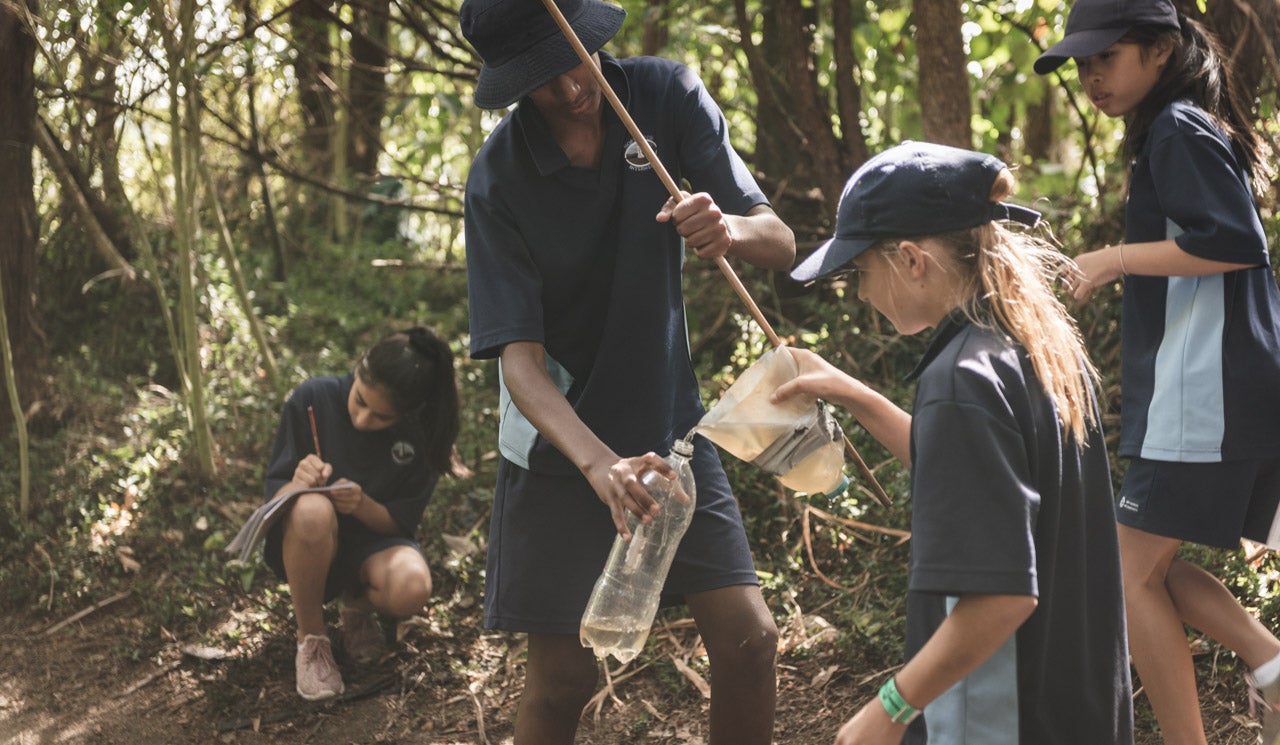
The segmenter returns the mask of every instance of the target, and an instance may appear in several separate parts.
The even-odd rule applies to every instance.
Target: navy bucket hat
[[[1170,0],[1076,0],[1069,13],[1063,39],[1040,56],[1033,65],[1035,72],[1042,75],[1050,73],[1071,58],[1088,57],[1101,52],[1121,39],[1131,28],[1141,25],[1150,25],[1180,28],[1177,11]]]
[[[1031,226],[1039,222],[1039,212],[1015,205],[991,202],[989,196],[993,182],[1006,165],[995,156],[931,143],[907,142],[891,148],[868,160],[846,183],[838,208],[835,235],[789,273],[793,281],[810,282],[834,273],[875,244],[884,240],[941,234],[976,227],[994,220],[1014,220]]]
[[[505,108],[544,84],[579,65],[581,61],[546,7],[538,0],[465,0],[459,11],[462,33],[484,60],[473,97],[477,106],[486,109]],[[556,4],[589,53],[595,53],[618,32],[627,14],[622,8],[596,0],[556,0]]]

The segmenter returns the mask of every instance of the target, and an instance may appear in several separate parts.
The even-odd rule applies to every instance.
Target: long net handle
[[[604,76],[602,71],[553,0],[541,0],[580,59],[588,68],[613,109],[675,202],[683,201],[683,194]],[[775,332],[736,273],[723,255],[715,259],[718,267],[774,347],[782,347],[783,341]],[[870,488],[873,496],[884,506],[890,506],[892,502],[847,436],[844,436],[844,450],[854,463],[864,481]]]

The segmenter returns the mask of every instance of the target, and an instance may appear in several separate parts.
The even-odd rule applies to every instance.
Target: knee
[[[388,614],[400,618],[411,616],[421,611],[426,604],[432,592],[432,578],[424,563],[422,566],[396,572],[391,579]]]
[[[292,540],[310,546],[327,545],[336,544],[338,529],[337,513],[330,501],[322,495],[314,494],[305,494],[298,497],[287,515],[285,523],[285,540]]]
[[[531,699],[529,703],[561,717],[578,717],[594,693],[597,680],[597,668],[594,658],[587,655],[585,659],[572,661],[565,660],[544,670],[532,671],[527,681],[534,685],[527,685],[525,695]]]
[[[776,624],[771,617],[765,617],[731,635],[726,635],[715,643],[705,640],[714,676],[719,670],[721,678],[728,676],[744,679],[758,679],[772,676],[775,669],[779,634]]]

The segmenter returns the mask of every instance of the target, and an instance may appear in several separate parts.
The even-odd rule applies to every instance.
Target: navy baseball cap
[[[484,60],[472,99],[482,109],[500,109],[509,106],[539,87],[582,63],[549,11],[539,0],[465,0],[459,11],[462,33]],[[594,53],[613,37],[622,26],[626,13],[622,8],[599,0],[556,0],[557,6],[588,52]]]
[[[793,281],[810,282],[836,272],[873,245],[884,240],[936,235],[979,226],[994,220],[1014,220],[1033,227],[1039,221],[1039,212],[1011,204],[990,202],[989,195],[995,179],[1007,166],[995,156],[932,143],[906,142],[889,149],[868,160],[846,183],[838,207],[835,235],[789,273]]]
[[[1180,28],[1177,11],[1170,0],[1076,0],[1068,15],[1064,38],[1037,58],[1033,66],[1036,73],[1043,75],[1055,70],[1070,58],[1088,57],[1101,52],[1119,40],[1132,28],[1139,25],[1150,25]]]

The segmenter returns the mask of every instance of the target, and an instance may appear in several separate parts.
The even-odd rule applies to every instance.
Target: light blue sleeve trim
[[[506,386],[501,361],[499,361],[500,403],[499,448],[500,453],[511,462],[527,470],[529,466],[529,455],[539,434],[533,424],[526,418],[513,401]],[[552,381],[561,393],[567,393],[574,381],[572,375],[561,365],[551,357],[544,353],[545,366]]]
[[[1153,460],[1188,462],[1220,462],[1225,423],[1223,353],[1225,318],[1225,278],[1221,273],[1198,277],[1168,277],[1166,295],[1164,334],[1156,353],[1152,399],[1148,408],[1148,423],[1141,451],[1141,457]],[[1167,227],[1167,238],[1176,238],[1183,230],[1170,220]]]
[[[930,745],[1019,745],[1019,704],[1017,680],[1017,636],[1016,632],[986,661],[928,705],[924,711]],[[948,616],[954,610],[959,598],[950,595],[946,600]]]

